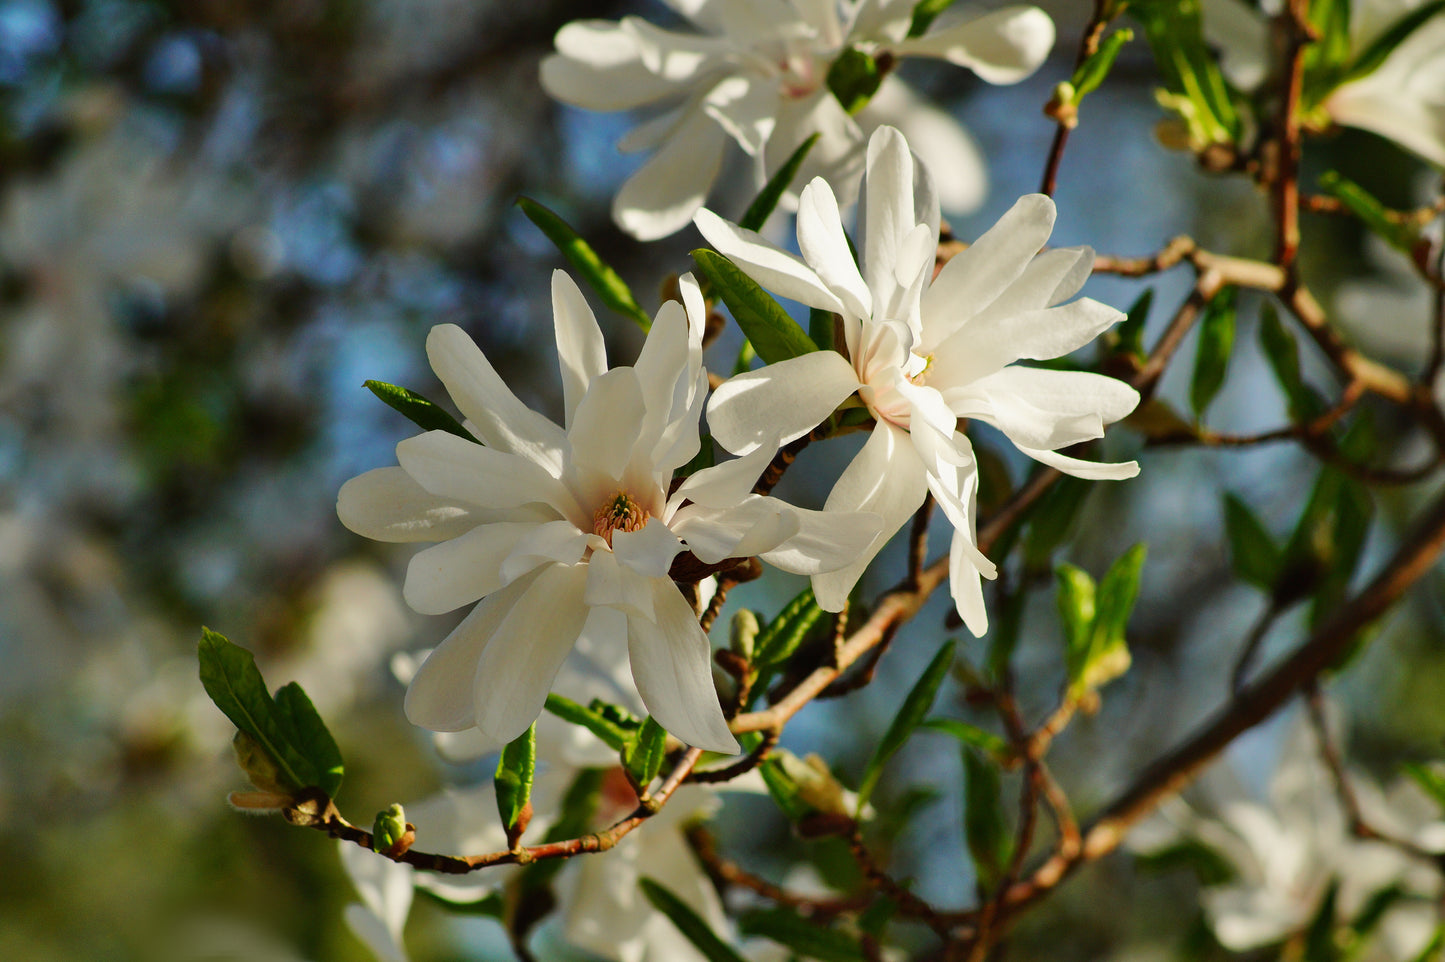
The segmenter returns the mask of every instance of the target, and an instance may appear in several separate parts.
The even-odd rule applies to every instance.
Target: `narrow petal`
[[[1013,84],[1032,74],[1047,57],[1055,38],[1054,24],[1046,13],[1033,6],[1018,6],[1001,9],[964,23],[894,45],[894,53],[903,56],[926,56],[943,58],[956,65],[972,69],[981,79],[994,84]]]
[[[894,74],[887,77],[869,104],[858,115],[858,121],[866,129],[875,128],[886,121],[899,129],[924,169],[937,175],[927,178],[932,209],[941,207],[953,213],[964,214],[978,210],[986,197],[989,180],[983,153],[969,133],[952,115],[919,96]],[[915,208],[930,204],[930,199],[922,189],[922,178],[915,179]],[[939,220],[935,214],[931,222],[936,235]],[[920,223],[928,222],[924,215],[918,219]]]
[[[692,553],[705,563],[713,564],[730,557],[748,557],[774,548],[798,532],[800,524],[787,505],[775,499],[750,495],[742,503],[728,509],[718,509],[696,504],[686,506],[675,514],[671,526],[675,533],[686,542]]]
[[[479,438],[489,446],[500,451],[522,455],[545,467],[555,476],[560,474],[566,440],[562,429],[521,402],[498,376],[481,350],[461,328],[451,324],[434,326],[427,338],[427,355],[432,368]]]
[[[407,604],[421,614],[441,614],[478,600],[503,586],[502,562],[520,541],[537,531],[539,525],[524,522],[487,524],[481,525],[455,538],[421,551],[412,558],[408,566],[403,592]]]
[[[970,559],[977,549],[973,542],[973,533],[956,528],[951,542],[949,576],[950,590],[956,609],[964,624],[975,637],[981,637],[986,634],[988,627],[988,618],[982,590],[982,579],[978,569]]]
[[[630,618],[641,618],[651,622],[655,621],[652,597],[651,578],[639,574],[627,566],[620,563],[612,552],[598,549],[590,558],[587,566],[588,572],[584,599],[586,604],[592,607],[604,606],[618,610]]]
[[[840,355],[831,351],[815,351],[736,376],[717,387],[708,406],[708,422],[714,438],[727,450],[739,454],[746,454],[763,445],[779,446],[804,435],[834,412],[837,406],[859,387],[858,378],[851,365]]]
[[[724,40],[699,34],[667,30],[639,17],[630,16],[622,18],[621,27],[635,39],[639,55],[644,65],[654,75],[678,85],[689,85],[702,73],[721,65],[733,52],[731,46]]]
[[[475,526],[479,519],[475,509],[449,499],[437,497],[427,491],[398,465],[371,470],[347,481],[338,492],[337,509],[338,517],[349,530],[373,540],[400,543],[442,541],[457,537]]]
[[[580,561],[590,543],[600,540],[598,536],[582,531],[570,520],[559,520],[533,526],[527,537],[519,541],[501,564],[499,573],[503,584],[508,583],[538,567],[552,563],[575,564]]]
[[[590,307],[575,281],[561,269],[554,271],[552,279],[552,297],[556,341],[564,396],[565,424],[570,429],[575,410],[591,381],[608,371],[603,334]]]
[[[614,532],[613,537],[613,551],[624,566],[644,577],[660,577],[666,575],[674,558],[684,549],[682,542],[661,518],[649,518],[641,530],[630,532]]]
[[[1139,474],[1139,464],[1135,461],[1116,463],[1091,462],[1063,455],[1053,451],[1017,446],[1021,452],[1042,463],[1055,468],[1069,475],[1087,480],[1126,480]]]
[[[662,726],[685,743],[698,748],[732,754],[740,749],[728,730],[711,677],[711,647],[690,606],[670,580],[661,577],[652,581],[656,624],[639,619],[629,619],[629,655],[633,676],[645,705]]]
[[[600,111],[626,110],[678,94],[685,86],[654,74],[642,63],[640,46],[635,36],[618,23],[600,20],[585,20],[569,23],[558,32],[555,40],[558,52],[543,59],[540,69],[540,81],[544,90],[555,99],[584,109]]]
[[[1124,381],[1088,372],[1073,372],[1011,366],[974,383],[957,397],[952,409],[964,417],[978,417],[999,428],[1016,444],[1035,448],[1056,449],[1103,436],[1103,427],[1128,415],[1138,405],[1139,393]]]
[[[778,83],[739,73],[723,79],[708,92],[703,101],[703,109],[748,155],[755,156],[761,153],[774,128],[779,100]]]
[[[882,533],[883,521],[881,516],[870,513],[851,513],[832,511],[816,511],[792,507],[791,510],[798,522],[798,531],[773,549],[759,553],[760,559],[782,570],[797,574],[814,575],[843,568],[871,548]]]
[[[799,99],[785,99],[780,105],[775,130],[766,147],[763,158],[763,172],[766,177],[773,176],[803,141],[816,132],[820,135],[801,168],[795,183],[809,183],[816,177],[823,177],[833,188],[840,205],[846,207],[856,200],[858,183],[864,167],[866,140],[858,123],[843,107],[825,84],[817,92]],[[784,195],[783,206],[791,208],[790,195]]]
[[[505,743],[521,735],[541,712],[555,676],[580,633],[590,610],[584,601],[587,571],[582,565],[569,566],[560,564],[541,569],[526,591],[517,598],[480,653],[474,678],[475,724],[483,733]]]
[[[437,497],[456,500],[490,509],[507,509],[533,503],[549,504],[564,515],[578,512],[572,496],[558,480],[528,458],[492,449],[444,431],[435,430],[399,442],[396,450],[400,464],[422,487]]]
[[[827,499],[824,510],[829,513],[865,511],[882,517],[880,536],[851,564],[838,570],[812,576],[813,589],[820,606],[829,611],[840,610],[852,588],[873,558],[922,503],[927,489],[926,471],[905,431],[885,422],[875,427],[863,448],[844,471]]]
[[[664,435],[672,436],[668,431],[673,421],[686,416],[690,383],[694,375],[689,373],[690,352],[688,320],[683,306],[675,301],[666,301],[658,312],[634,367],[643,403],[643,411],[629,469],[639,482],[657,469],[654,456]],[[696,419],[692,431],[696,435]]]
[[[621,228],[640,240],[649,241],[668,236],[684,228],[702,205],[717,175],[726,142],[726,133],[701,110],[693,110],[684,116],[672,136],[648,161],[625,182],[614,199],[612,210],[614,220]]]
[[[698,471],[689,476],[669,498],[669,507],[680,507],[685,500],[716,508],[726,508],[734,506],[746,498],[771,460],[775,452],[771,446],[760,446],[747,454]]]
[[[859,318],[871,318],[873,310],[872,296],[854,260],[842,223],[837,201],[827,182],[816,178],[801,193],[797,217],[797,239],[804,259],[817,273],[819,277],[841,301],[848,312]]]
[[[643,427],[645,409],[642,389],[634,368],[615,368],[594,380],[577,408],[569,435],[572,450],[571,469],[584,484],[611,487],[620,481],[633,455],[638,436]],[[605,497],[608,492],[598,491],[596,497]],[[582,495],[590,503],[596,499]]]
[[[692,220],[709,244],[767,290],[811,307],[840,312],[844,310],[842,302],[813,270],[799,258],[778,248],[753,231],[744,229],[721,218],[707,209],[697,210]]]
[[[885,302],[896,285],[894,269],[904,239],[916,225],[913,193],[914,171],[913,158],[901,133],[892,126],[878,127],[869,139],[867,151],[867,169],[859,204],[859,229],[862,236],[861,260],[868,287]]]
[[[534,584],[537,574],[524,577],[488,596],[473,609],[427,657],[411,680],[404,701],[405,715],[412,724],[437,732],[458,732],[474,727],[476,722],[475,683],[478,661],[484,648],[517,601]]]
[[[932,350],[935,374],[930,376],[930,385],[936,387],[952,405],[952,390],[994,373],[1020,359],[1045,360],[1065,356],[1085,345],[1124,317],[1122,312],[1089,298],[1083,298],[1055,307],[1008,316],[991,314],[974,318]]]
[[[911,433],[911,439],[920,459],[928,467],[927,486],[945,515],[958,531],[964,531],[968,536],[965,542],[954,546],[966,554],[968,561],[985,578],[992,579],[997,576],[997,567],[976,546],[976,497],[978,481],[977,465],[970,442],[961,432],[953,432],[951,436],[936,431],[926,424]]]
[[[937,341],[943,340],[996,298],[1018,279],[1049,238],[1056,216],[1054,202],[1044,194],[1024,196],[974,243],[951,258],[923,294],[922,309],[924,326]]]

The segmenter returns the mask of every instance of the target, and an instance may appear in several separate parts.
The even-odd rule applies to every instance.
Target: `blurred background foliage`
[[[659,15],[660,4],[466,0],[0,0],[0,848],[0,959],[363,959],[339,918],[352,894],[325,839],[226,809],[224,793],[244,786],[227,749],[231,728],[200,691],[193,652],[202,623],[255,651],[271,683],[299,679],[333,727],[349,760],[342,806],[355,819],[434,790],[442,772],[427,739],[404,722],[389,657],[439,640],[450,622],[411,615],[399,599],[408,554],[352,536],[334,518],[334,495],[345,478],[387,462],[411,427],[361,387],[371,377],[441,396],[423,356],[425,330],[443,320],[466,327],[525,401],[558,410],[547,290],[558,256],[512,204],[523,193],[554,207],[623,273],[650,311],[665,274],[687,268],[692,232],[645,247],[619,233],[607,217],[611,194],[635,163],[612,148],[629,120],[554,105],[536,85],[536,65],[559,25],[582,16]],[[1062,778],[1085,813],[1222,698],[1236,646],[1264,600],[1230,578],[1219,497],[1227,488],[1249,503],[1277,537],[1287,533],[1314,477],[1314,461],[1285,444],[1245,451],[1146,451],[1140,480],[1093,489],[1064,558],[1098,575],[1131,542],[1150,542],[1144,596],[1134,622],[1134,671],[1108,691],[1100,715],[1074,725],[1055,754]],[[1086,107],[1064,162],[1055,241],[1126,255],[1149,253],[1180,232],[1224,252],[1261,255],[1269,246],[1264,200],[1247,184],[1205,173],[1153,141],[1155,75],[1139,42]],[[1437,757],[1444,728],[1441,579],[1437,571],[1342,681],[1356,759],[1385,774],[1401,759]],[[1031,81],[995,89],[954,68],[908,67],[910,78],[969,125],[990,160],[994,186],[984,210],[953,223],[969,239],[1038,182],[1052,128],[1040,109],[1070,65],[1087,4],[1056,2],[1061,48]],[[1401,256],[1371,242],[1347,219],[1307,218],[1305,273],[1353,339],[1411,372],[1424,360],[1429,306]],[[1178,946],[1181,877],[1136,879],[1126,857],[1098,864],[1025,922],[1017,957],[1117,957],[1125,946]],[[962,904],[972,888],[961,836],[957,749],[923,735],[876,797],[884,820],[898,823],[894,864],[929,897]],[[936,600],[883,662],[878,684],[848,701],[811,708],[784,741],[855,779],[897,700],[938,645],[945,607]],[[1347,134],[1308,150],[1305,182],[1332,166],[1399,207],[1432,186],[1421,166],[1368,134]],[[1254,303],[1242,298],[1241,348],[1209,421],[1243,433],[1282,424],[1285,407],[1253,342]],[[799,851],[827,871],[839,853],[794,841],[758,800],[718,827],[727,850],[777,875]],[[1017,671],[1026,708],[1046,709],[1063,673],[1050,591],[1027,604]],[[484,922],[439,926],[440,909],[415,911],[408,939],[417,959],[508,957]],[[810,449],[779,493],[818,503],[846,453]],[[1384,491],[1365,566],[1387,551],[1416,489]],[[1279,725],[1233,753],[1241,778],[1262,785]],[[629,362],[640,339],[628,321],[602,314],[614,361]],[[1172,274],[1153,280],[1155,332],[1188,284]],[[798,587],[790,581],[737,592],[734,599],[771,612]],[[1144,285],[1098,277],[1088,292],[1125,308]],[[735,218],[750,197],[740,174],[712,206]],[[866,586],[879,591],[902,569],[896,544]],[[1187,411],[1188,354],[1163,390]],[[1115,428],[1112,454],[1132,454],[1138,438]],[[728,369],[736,339],[723,341],[709,365]],[[1387,446],[1398,427],[1381,415],[1376,428]],[[947,712],[973,717],[951,687]],[[909,808],[921,789],[942,800]]]

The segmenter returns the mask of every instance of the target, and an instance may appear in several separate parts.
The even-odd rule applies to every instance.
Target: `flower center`
[[[599,506],[594,514],[593,532],[600,536],[611,546],[614,531],[632,532],[641,529],[646,523],[650,515],[626,491],[618,491]]]
[[[921,386],[926,383],[927,375],[931,368],[934,360],[933,355],[920,356],[916,354],[910,354],[904,368],[905,375],[911,383]]]
[[[795,41],[789,41],[776,65],[781,75],[781,91],[784,97],[790,99],[800,99],[808,96],[818,89],[822,82],[818,63],[809,45],[801,44]]]

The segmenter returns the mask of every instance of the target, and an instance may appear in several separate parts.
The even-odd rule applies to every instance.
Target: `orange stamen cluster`
[[[626,491],[619,491],[600,505],[594,514],[593,532],[600,536],[611,546],[613,533],[617,531],[632,532],[641,529],[646,523],[650,515]]]

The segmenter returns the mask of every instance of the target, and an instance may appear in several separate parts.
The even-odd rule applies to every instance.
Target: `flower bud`
[[[374,851],[384,854],[396,845],[406,833],[407,828],[403,809],[400,804],[392,804],[389,808],[380,812],[375,816],[372,833],[372,847]]]
[[[753,659],[755,639],[761,629],[755,611],[745,608],[738,611],[732,618],[730,628],[730,650],[749,663]]]

